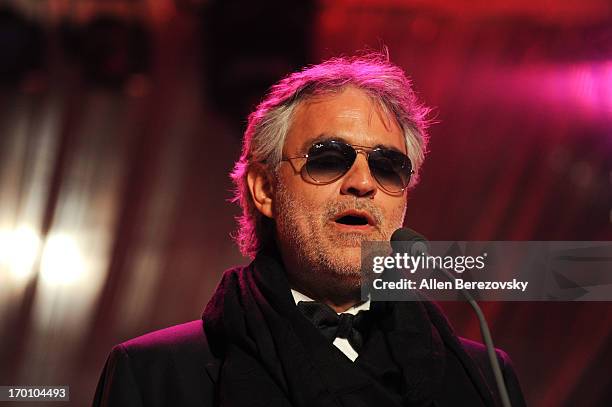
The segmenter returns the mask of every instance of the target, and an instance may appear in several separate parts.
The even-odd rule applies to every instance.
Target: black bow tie
[[[361,311],[354,315],[347,313],[338,314],[328,305],[311,301],[300,301],[297,305],[298,309],[315,325],[330,342],[338,337],[347,339],[352,347],[358,352],[363,344],[363,337],[362,333],[365,327],[367,311]]]

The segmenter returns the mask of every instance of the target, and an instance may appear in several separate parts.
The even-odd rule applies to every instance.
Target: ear
[[[273,202],[272,197],[273,189],[270,174],[262,164],[258,163],[253,163],[250,167],[247,174],[247,182],[250,194],[254,204],[259,211],[265,216],[269,218],[273,218],[272,203]]]

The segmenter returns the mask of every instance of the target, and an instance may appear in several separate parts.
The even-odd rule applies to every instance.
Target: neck
[[[353,306],[359,303],[360,301],[351,300],[345,301],[340,302],[325,298],[322,298],[302,288],[301,289],[292,285],[291,288],[296,291],[319,303],[322,303],[327,305],[331,308],[337,313],[341,313],[344,312]]]

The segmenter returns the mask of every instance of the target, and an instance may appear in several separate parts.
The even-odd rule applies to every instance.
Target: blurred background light
[[[580,62],[549,64],[527,64],[521,67],[506,68],[499,66],[490,68],[485,74],[491,82],[495,84],[494,91],[498,98],[502,98],[514,104],[529,103],[541,113],[553,116],[564,114],[577,121],[600,121],[606,123],[612,123],[612,61],[600,61],[593,60]]]
[[[41,261],[41,275],[43,282],[51,286],[60,285],[70,285],[79,282],[83,277],[86,271],[84,257],[75,238],[69,235],[59,233],[49,237],[43,250]]]
[[[8,270],[13,277],[19,280],[27,280],[33,273],[33,268],[38,252],[40,244],[40,237],[34,229],[28,226],[21,226],[15,229],[8,229],[0,230],[0,266]]]

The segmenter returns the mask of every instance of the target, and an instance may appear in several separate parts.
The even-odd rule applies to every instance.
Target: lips
[[[334,216],[333,220],[336,224],[345,226],[350,227],[362,227],[375,226],[376,222],[370,213],[366,211],[352,209],[350,210],[344,211]]]

